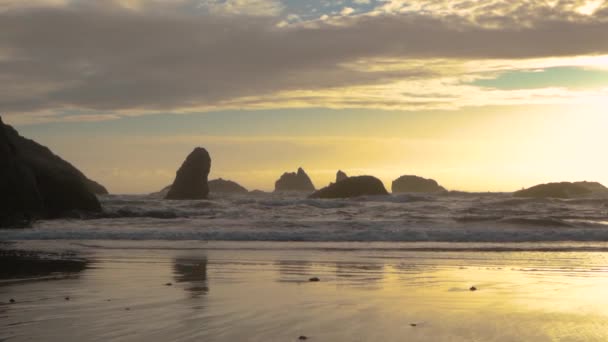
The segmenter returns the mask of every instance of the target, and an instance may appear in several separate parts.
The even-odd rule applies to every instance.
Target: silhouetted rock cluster
[[[380,180],[372,176],[357,176],[355,177],[349,177],[338,182],[330,185],[314,193],[309,197],[314,198],[324,198],[328,199],[333,198],[347,198],[363,196],[385,195],[389,194]]]
[[[212,180],[208,182],[209,190],[212,193],[225,193],[240,194],[244,194],[248,193],[248,190],[236,182],[220,178],[218,179]]]
[[[348,178],[347,174],[341,170],[338,170],[336,176],[336,180],[335,182],[337,183]]]
[[[391,189],[393,193],[433,193],[446,192],[446,189],[439,185],[435,180],[431,179],[426,179],[421,177],[410,175],[406,175],[400,177],[392,182],[392,186]]]
[[[209,191],[208,180],[208,176],[211,166],[211,159],[209,154],[205,148],[197,147],[190,153],[177,172],[175,179],[165,198],[167,199],[180,200],[205,199],[208,195]]]
[[[297,173],[284,173],[275,183],[275,192],[290,192],[294,191],[305,192],[312,192],[316,190],[310,178],[302,168],[298,168]]]
[[[90,188],[92,181],[88,180],[85,175],[69,163],[54,154],[47,148],[33,141],[20,136],[16,130],[10,126],[4,124],[0,117],[0,226],[12,226],[32,218],[51,218],[65,216],[74,211],[101,211],[101,206],[97,198]]]
[[[601,184],[596,182],[562,182],[558,183],[550,183],[537,185],[526,189],[515,192],[514,196],[518,197],[537,198],[569,198],[593,195],[608,194],[608,189]]]

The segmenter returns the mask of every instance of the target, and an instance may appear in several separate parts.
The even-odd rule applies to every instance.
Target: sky
[[[373,174],[387,185],[403,173],[434,178],[448,189],[470,191],[511,191],[543,182],[593,180],[608,184],[608,162],[603,149],[608,145],[608,38],[608,0],[485,0],[297,0],[0,0],[0,114],[23,134],[45,145],[115,193],[145,193],[159,190],[173,180],[177,168],[195,146],[207,147],[213,159],[211,177],[232,179],[251,189],[271,190],[281,173],[303,167],[319,189],[331,181],[339,168],[351,175]]]

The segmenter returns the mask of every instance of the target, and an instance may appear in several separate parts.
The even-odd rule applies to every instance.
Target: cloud
[[[208,9],[212,14],[227,15],[239,15],[262,16],[277,16],[283,11],[284,7],[280,1],[272,0],[226,0],[222,1],[216,0],[201,0],[200,6]]]
[[[490,92],[463,84],[498,68],[498,62],[526,69],[532,61],[608,54],[608,6],[605,1],[594,7],[591,16],[580,12],[586,1],[558,1],[555,7],[535,5],[525,1],[506,2],[436,1],[387,1],[370,13],[276,26],[282,21],[283,5],[277,1],[261,0],[196,1],[186,0],[160,1],[151,0],[77,1],[39,1],[22,6],[16,1],[0,2],[0,108],[10,114],[52,116],[50,112],[78,111],[82,117],[90,113],[100,119],[128,113],[207,110],[229,108],[305,107],[367,107],[411,109],[474,105],[530,101],[534,103],[553,100],[594,98],[606,92],[568,92],[558,89],[542,89],[535,92]]]
[[[350,15],[356,11],[351,7],[344,7],[340,12],[340,13],[342,16],[346,16]]]

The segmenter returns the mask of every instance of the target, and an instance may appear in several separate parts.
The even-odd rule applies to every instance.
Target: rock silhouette
[[[86,178],[85,183],[86,185],[89,190],[90,191],[95,194],[100,195],[105,195],[109,194],[108,190],[102,185],[97,182],[94,181]]]
[[[243,194],[248,193],[248,190],[236,182],[220,178],[218,179],[212,180],[208,182],[209,190],[212,193],[232,193],[234,194],[238,193]]]
[[[211,163],[211,159],[209,154],[205,148],[197,147],[189,154],[177,172],[175,179],[165,198],[176,200],[203,199],[207,198],[209,192],[208,179],[208,175],[210,171]]]
[[[38,190],[35,177],[33,173],[18,157],[17,151],[14,145],[9,139],[0,117],[0,160],[0,227],[11,224],[11,221],[20,219],[20,217],[30,215],[42,215],[44,208],[42,197]]]
[[[410,175],[406,175],[400,177],[392,182],[391,189],[393,193],[403,193],[407,192],[416,193],[433,193],[446,192],[446,189],[439,185],[435,180],[431,179],[426,179],[421,177]]]
[[[156,192],[151,193],[147,196],[149,196],[153,198],[165,198],[170,190],[172,186],[173,185],[168,185]]]
[[[101,206],[97,198],[87,185],[90,181],[85,175],[69,163],[54,154],[47,148],[29,139],[23,137],[12,127],[4,124],[0,117],[0,220],[9,225],[13,219],[21,217],[26,218],[32,217],[51,218],[64,216],[73,211],[101,211]]]
[[[338,170],[336,175],[336,179],[335,182],[337,183],[348,178],[347,174],[342,171],[343,170]]]
[[[339,182],[330,185],[314,193],[309,197],[314,198],[346,198],[363,196],[382,195],[387,195],[388,193],[383,184],[380,180],[372,176],[357,176],[355,177],[350,177]]]
[[[514,197],[539,198],[569,198],[596,195],[608,195],[608,189],[601,184],[596,182],[588,182],[565,182],[541,184],[514,193]]]
[[[284,173],[275,183],[275,192],[287,192],[291,191],[308,192],[312,192],[316,190],[310,178],[302,168],[298,168],[297,173]]]

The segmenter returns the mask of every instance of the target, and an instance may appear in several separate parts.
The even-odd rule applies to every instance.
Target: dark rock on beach
[[[172,185],[165,198],[176,200],[203,199],[207,198],[209,192],[208,179],[208,175],[210,171],[211,163],[211,159],[209,154],[205,148],[197,147],[190,153],[176,174],[176,177]]]
[[[9,138],[7,131],[8,126],[4,126],[0,118],[0,150],[0,218],[1,216],[0,226],[11,225],[11,221],[17,221],[19,216],[40,215],[44,212],[44,206],[42,196],[39,192],[35,176],[32,170],[23,163],[18,154],[17,148]]]
[[[22,137],[13,127],[3,124],[0,117],[0,225],[9,225],[23,218],[53,218],[67,215],[74,211],[101,211],[101,206],[96,196],[89,188],[90,180],[81,172],[69,163],[56,155],[47,148],[29,139]]]
[[[550,183],[537,185],[514,193],[514,197],[535,198],[565,198],[563,199],[597,195],[608,195],[608,189],[601,184],[596,182],[588,182],[570,182]]]
[[[225,180],[221,178],[213,180],[208,182],[209,188],[210,193],[225,193],[240,194],[244,194],[248,193],[248,190],[239,184],[235,182],[230,180]]]
[[[314,193],[309,197],[313,198],[347,198],[363,196],[385,195],[389,194],[380,180],[372,176],[357,176],[355,177],[350,177],[339,182],[330,185]]]
[[[294,191],[305,192],[312,192],[316,190],[310,178],[302,168],[299,168],[296,173],[284,173],[275,183],[275,192],[290,192]]]
[[[391,189],[393,193],[437,193],[446,192],[446,189],[438,184],[435,180],[431,179],[426,179],[421,177],[410,175],[406,175],[400,177],[392,182],[392,186]]]
[[[64,274],[77,273],[83,271],[88,266],[88,261],[73,255],[68,255],[28,251],[0,250],[0,279],[6,279],[25,278],[45,276],[56,274]]]

